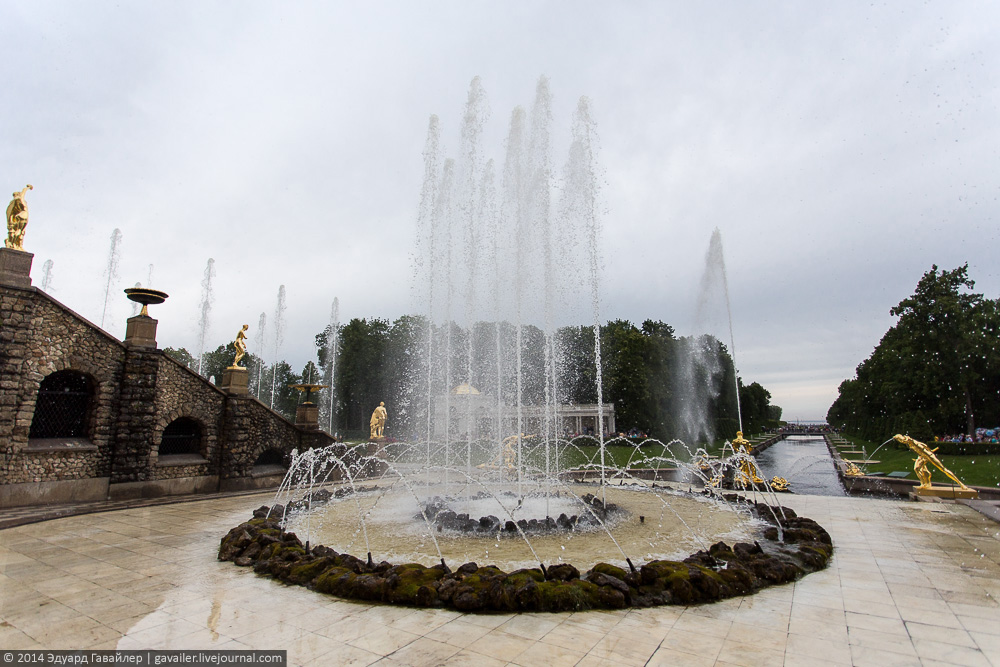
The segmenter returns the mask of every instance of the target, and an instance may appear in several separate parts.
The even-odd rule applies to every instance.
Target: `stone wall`
[[[212,491],[221,488],[250,488],[274,483],[275,476],[253,478],[254,464],[263,451],[273,449],[283,453],[328,445],[333,439],[323,432],[298,427],[251,397],[227,393],[156,349],[124,344],[46,294],[33,288],[0,283],[0,507],[68,499],[87,500]],[[40,385],[51,373],[68,369],[86,375],[93,388],[84,438],[29,438]],[[197,454],[158,456],[163,434],[170,422],[183,417],[196,421],[202,433]]]
[[[97,449],[67,457],[53,454],[53,458],[63,458],[65,464],[91,476],[108,476],[111,470],[112,448],[119,388],[124,364],[124,345],[47,295],[32,288],[23,289],[0,287],[0,425],[0,483],[58,480],[64,465],[40,463],[41,452],[29,452],[29,434],[39,387],[45,377],[60,370],[76,370],[88,376],[95,386],[87,428],[89,442]],[[75,458],[88,460],[81,468],[68,460]]]

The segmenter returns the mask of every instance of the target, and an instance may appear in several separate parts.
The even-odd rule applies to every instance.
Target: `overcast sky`
[[[1000,6],[992,2],[448,2],[247,2],[108,3],[92,1],[0,3],[0,68],[5,82],[0,100],[0,182],[6,194],[31,182],[26,249],[34,254],[33,281],[42,284],[44,260],[53,260],[51,294],[90,320],[101,321],[111,233],[122,229],[121,263],[104,328],[121,337],[132,307],[120,290],[140,282],[170,293],[167,303],[153,308],[160,346],[197,348],[200,282],[208,258],[217,262],[209,346],[231,341],[244,322],[255,326],[262,311],[272,318],[279,285],[286,284],[288,305],[284,355],[298,370],[314,353],[312,337],[328,323],[332,298],[340,300],[341,317],[395,317],[411,311],[409,284],[428,115],[439,114],[446,149],[453,152],[470,80],[478,74],[489,97],[488,153],[502,160],[504,133],[514,105],[530,106],[539,75],[549,76],[552,91],[554,164],[564,162],[573,110],[581,94],[591,99],[604,171],[603,306],[604,318],[661,319],[690,334],[698,285],[713,228],[721,229],[729,278],[738,369],[746,381],[761,381],[788,418],[823,419],[836,391],[895,321],[888,314],[933,264],[950,269],[967,262],[978,290],[995,299],[1000,291],[998,220],[1000,185]]]

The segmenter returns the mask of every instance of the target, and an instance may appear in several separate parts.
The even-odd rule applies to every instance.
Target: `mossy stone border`
[[[396,564],[371,562],[321,546],[306,547],[294,533],[283,531],[276,518],[268,518],[269,507],[258,508],[254,518],[232,529],[222,540],[217,558],[254,569],[255,573],[343,598],[414,606],[451,608],[466,612],[573,611],[711,602],[731,597],[750,594],[765,587],[790,582],[826,567],[834,549],[828,532],[813,520],[797,516],[791,509],[761,505],[753,506],[754,515],[771,523],[760,542],[728,545],[721,541],[680,561],[653,560],[631,571],[601,562],[582,575],[571,563],[505,572],[496,567],[467,563],[453,571],[444,563],[430,567],[414,563]],[[780,524],[783,540],[777,540]]]

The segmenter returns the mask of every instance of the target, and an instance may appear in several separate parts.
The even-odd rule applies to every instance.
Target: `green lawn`
[[[975,486],[1000,487],[1000,455],[970,455],[954,456],[940,455],[941,462],[967,485]],[[879,448],[881,443],[874,443],[845,435],[845,439],[853,443],[856,449],[865,451],[868,458],[873,458],[881,462],[863,468],[866,473],[879,472],[906,471],[910,473],[907,479],[916,480],[913,470],[914,454],[908,449],[900,449],[897,442],[892,441]],[[948,484],[952,483],[945,475],[932,466],[928,466],[932,469],[932,483]],[[860,455],[850,455],[846,458],[860,458]],[[933,449],[934,443],[928,443]]]

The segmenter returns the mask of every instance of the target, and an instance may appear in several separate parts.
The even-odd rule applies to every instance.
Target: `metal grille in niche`
[[[37,397],[34,414],[28,438],[87,437],[88,418],[93,391],[91,381],[84,375],[74,371],[59,371],[48,376],[41,383]]]
[[[198,423],[192,419],[182,417],[171,422],[164,430],[159,448],[159,455],[164,456],[180,454],[200,454],[201,438],[201,429]]]

